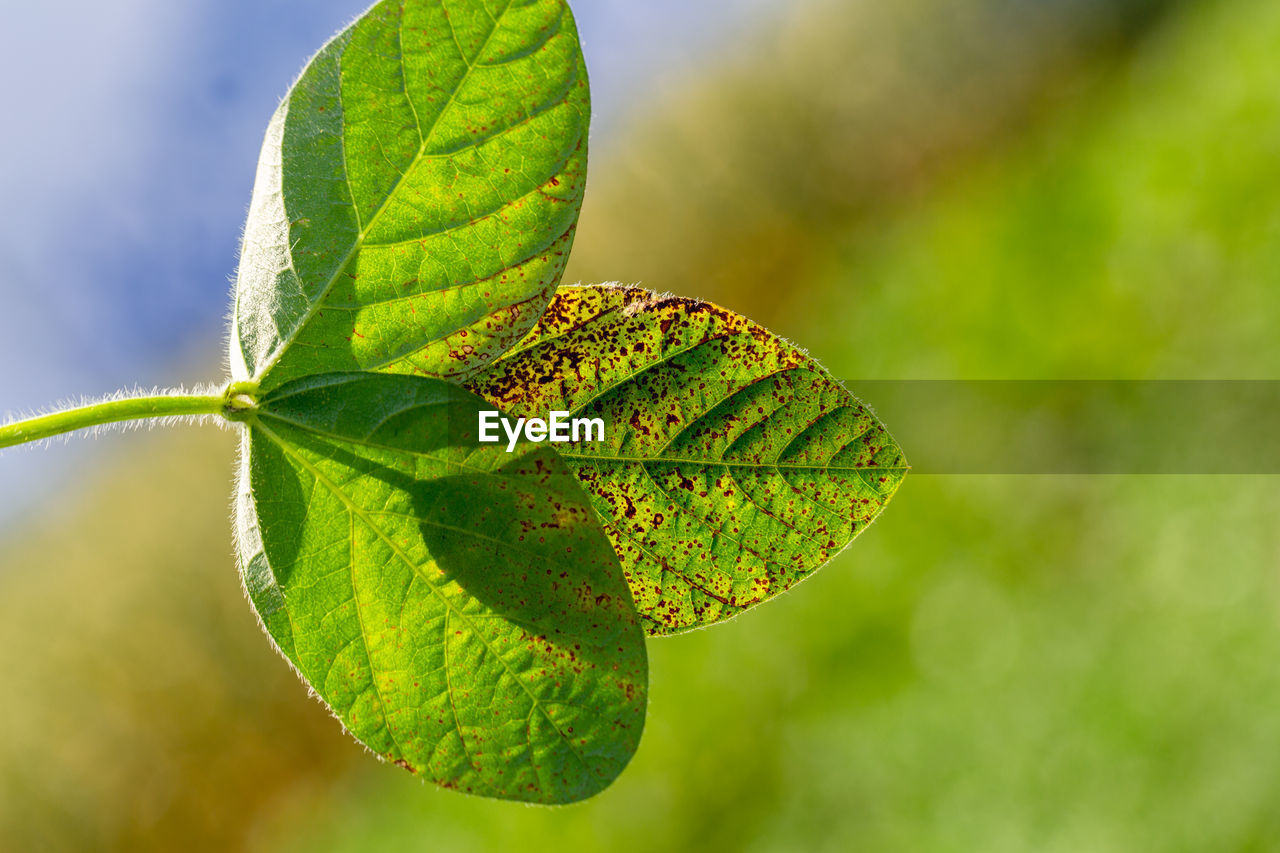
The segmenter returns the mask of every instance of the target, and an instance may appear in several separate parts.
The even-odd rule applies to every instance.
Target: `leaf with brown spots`
[[[551,449],[524,443],[513,452],[476,442],[477,414],[487,403],[458,387],[435,379],[362,373],[315,377],[292,382],[266,395],[246,424],[237,510],[238,545],[246,589],[264,625],[285,656],[355,737],[386,760],[449,788],[487,796],[543,803],[570,803],[601,791],[622,771],[637,747],[645,717],[647,670],[644,636],[615,554],[575,477]]]
[[[456,378],[483,367],[526,333],[555,293],[574,237],[586,179],[589,83],[574,20],[565,0],[383,0],[331,41],[309,64],[269,124],[245,233],[238,277],[230,360],[233,376],[268,389],[302,376],[357,370]]]
[[[606,421],[606,442],[560,444],[562,456],[577,473],[616,548],[649,634],[670,634],[722,621],[786,590],[829,561],[876,518],[902,482],[908,467],[901,450],[871,412],[802,351],[750,321],[709,303],[657,295],[637,288],[608,287],[562,288],[537,327],[490,370],[474,378],[468,387],[516,416],[545,417],[553,410]]]

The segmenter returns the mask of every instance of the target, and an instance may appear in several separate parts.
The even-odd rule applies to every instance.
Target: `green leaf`
[[[528,330],[553,296],[573,240],[586,177],[589,96],[587,76],[574,21],[564,0],[389,0],[379,3],[335,38],[311,61],[276,113],[267,131],[246,229],[238,277],[231,360],[233,377],[271,388],[298,377],[329,372],[364,370],[446,377],[465,375],[491,361]]]
[[[373,374],[336,374],[297,380],[264,396],[246,431],[236,518],[243,579],[254,606],[278,647],[352,734],[378,755],[444,786],[493,797],[548,803],[572,802],[602,790],[619,774],[637,747],[644,721],[648,675],[644,639],[621,569],[576,480],[550,448],[524,444],[513,453],[476,441],[478,411],[491,407],[467,392],[440,380]]]
[[[563,288],[541,321],[516,348],[468,386],[515,416],[545,416],[553,410],[606,422],[607,441],[563,444],[561,453],[583,483],[621,559],[635,602],[650,634],[670,634],[724,620],[793,586],[833,557],[874,520],[902,482],[907,468],[902,452],[875,417],[806,354],[748,320],[708,303],[616,287]]]

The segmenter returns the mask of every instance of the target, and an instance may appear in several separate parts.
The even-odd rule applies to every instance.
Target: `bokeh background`
[[[584,805],[554,810],[487,802],[436,790],[363,754],[270,650],[240,592],[227,521],[234,446],[230,433],[194,428],[119,435],[0,455],[0,849],[243,850],[1264,851],[1280,849],[1280,481],[1264,476],[911,476],[883,518],[834,563],[787,596],[720,627],[651,644],[652,702],[642,750],[614,788]],[[568,281],[620,280],[716,300],[807,346],[837,375],[852,381],[896,379],[1280,379],[1280,5],[1268,0],[789,0],[577,0],[597,102],[591,184]],[[119,387],[217,379],[235,251],[263,127],[303,60],[361,7],[351,0],[5,4],[0,135],[1,410],[16,411]]]

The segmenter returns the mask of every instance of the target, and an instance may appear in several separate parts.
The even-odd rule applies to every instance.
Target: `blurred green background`
[[[267,646],[240,591],[227,524],[234,440],[229,433],[181,429],[128,436],[107,466],[86,468],[57,505],[3,532],[4,573],[0,573],[0,849],[246,850],[1265,851],[1280,846],[1280,477],[911,476],[883,518],[834,563],[790,594],[716,629],[651,643],[652,701],[642,750],[612,790],[581,806],[550,810],[475,800],[436,790],[364,755]],[[622,280],[718,301],[805,345],[841,378],[1280,379],[1280,4],[1259,0],[1192,3],[993,0],[858,3],[806,4],[710,61],[675,69],[597,159],[569,281]]]

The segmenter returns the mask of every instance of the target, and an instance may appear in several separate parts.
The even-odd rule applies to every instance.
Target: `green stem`
[[[235,396],[238,388],[233,386],[223,393],[215,396],[168,394],[106,401],[0,426],[0,449],[43,439],[91,427],[127,421],[178,416],[194,416],[220,414],[232,419],[241,411],[242,405]]]

